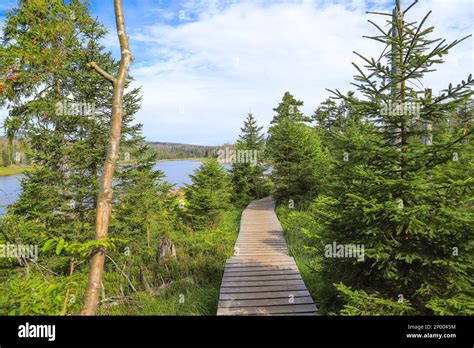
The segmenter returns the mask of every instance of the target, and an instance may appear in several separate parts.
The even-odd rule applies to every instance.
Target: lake
[[[200,166],[201,162],[197,160],[177,160],[175,161],[167,161],[159,162],[155,167],[155,168],[163,171],[166,176],[167,181],[175,185],[175,189],[191,182],[189,175],[191,174]],[[15,201],[21,193],[20,179],[24,177],[21,175],[15,175],[11,176],[0,176],[0,216],[5,215],[5,207]],[[228,168],[228,165],[223,166]]]

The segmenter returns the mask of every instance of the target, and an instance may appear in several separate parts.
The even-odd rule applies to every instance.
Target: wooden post
[[[122,0],[114,0],[115,16],[118,35],[121,51],[121,58],[118,73],[115,77],[105,71],[94,62],[89,63],[89,67],[95,71],[113,84],[113,91],[111,125],[109,137],[107,153],[103,171],[102,171],[96,210],[96,240],[107,238],[108,234],[108,229],[110,221],[112,200],[113,193],[112,188],[113,177],[119,154],[122,126],[122,121],[124,112],[123,107],[125,85],[128,77],[129,68],[133,60],[130,50],[128,38],[125,27]],[[90,262],[90,268],[87,286],[81,315],[96,315],[99,297],[102,288],[102,276],[106,253],[105,248],[101,248],[92,255]]]

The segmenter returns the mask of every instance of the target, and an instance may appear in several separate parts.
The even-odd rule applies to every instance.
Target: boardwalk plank
[[[292,286],[286,285],[281,286],[276,285],[272,286],[246,287],[248,286],[236,287],[221,287],[221,294],[238,293],[252,293],[263,292],[286,291],[290,291],[307,290],[305,284],[298,284],[296,285],[290,285]]]
[[[223,279],[223,283],[227,282],[238,281],[236,282],[247,281],[255,281],[282,280],[301,280],[301,275],[298,273],[294,274],[286,274],[266,275],[262,276],[262,275],[251,276],[239,275],[234,275],[230,274],[224,275]]]
[[[232,281],[224,280],[221,285],[221,287],[248,287],[267,286],[271,286],[288,285],[286,286],[305,284],[301,278],[296,280],[266,280],[244,281]]]
[[[235,254],[226,263],[221,285],[217,315],[313,315],[317,314],[317,309],[306,287],[294,260],[288,253],[288,249],[282,227],[274,211],[275,205],[274,201],[270,197],[253,202],[242,212],[240,232],[235,245]]]
[[[218,310],[219,315],[246,315],[257,314],[261,315],[278,314],[299,313],[303,313],[307,312],[314,313],[317,311],[315,304],[291,304],[289,305],[272,306],[254,307],[242,307],[224,308],[220,307]]]
[[[302,297],[294,297],[288,296],[283,298],[261,299],[223,300],[219,302],[219,307],[224,308],[252,307],[259,307],[274,306],[294,304],[313,304],[313,300],[310,296]]]
[[[229,300],[233,300],[254,299],[262,299],[283,298],[287,299],[291,296],[295,297],[304,297],[311,296],[307,290],[295,290],[293,291],[281,291],[261,292],[239,293],[220,293],[220,301]]]
[[[279,275],[298,275],[300,274],[298,270],[296,269],[279,270],[269,269],[266,269],[262,270],[254,271],[256,270],[233,271],[228,271],[227,269],[224,273],[224,277],[239,277],[246,276],[244,277],[252,276],[256,276],[263,277]]]

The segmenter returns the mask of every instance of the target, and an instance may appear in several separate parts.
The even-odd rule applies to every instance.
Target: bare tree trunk
[[[121,55],[120,66],[116,77],[114,77],[102,69],[94,62],[89,63],[89,67],[94,70],[112,83],[113,87],[112,113],[107,155],[103,171],[101,177],[96,212],[96,240],[107,238],[111,212],[111,205],[113,193],[112,188],[113,177],[119,154],[123,114],[123,103],[125,86],[130,66],[133,60],[130,49],[125,27],[122,0],[114,0],[115,13],[117,30],[121,49]],[[91,256],[90,263],[90,269],[86,291],[81,315],[94,315],[96,314],[101,287],[102,276],[105,259],[106,250],[100,249]]]
[[[399,0],[397,0],[397,5],[393,11],[392,16],[392,37],[395,38],[402,36],[404,32],[400,32],[398,25],[403,19],[403,14],[401,11],[400,4]],[[401,60],[400,55],[395,44],[392,44],[392,76],[397,76],[397,78],[401,78],[401,73],[399,64]],[[392,131],[391,144],[396,145],[401,144],[404,131],[403,130],[403,125],[396,123],[395,125],[391,125],[391,133]],[[404,81],[403,82],[400,81],[395,84],[392,81],[392,99],[396,102],[403,102],[402,90]]]

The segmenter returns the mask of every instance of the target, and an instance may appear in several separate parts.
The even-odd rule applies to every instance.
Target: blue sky
[[[369,56],[379,56],[381,47],[361,37],[372,33],[372,28],[367,19],[382,20],[377,16],[367,16],[366,10],[388,10],[393,7],[394,0],[369,1],[359,0],[282,0],[276,1],[252,0],[191,0],[175,1],[153,0],[124,0],[126,23],[135,60],[131,72],[136,79],[136,84],[142,86],[144,96],[142,108],[135,119],[144,125],[144,133],[148,140],[217,145],[236,139],[243,120],[248,112],[253,112],[260,124],[267,127],[273,116],[273,110],[286,90],[305,102],[303,110],[308,115],[329,95],[325,88],[349,90],[354,72],[351,62],[359,60],[351,52],[355,50]],[[435,36],[451,40],[473,33],[472,20],[474,16],[473,2],[469,0],[422,0],[409,12],[409,20],[420,20],[428,10],[434,10],[429,23],[436,26]],[[441,68],[423,81],[423,85],[436,91],[446,87],[449,82],[457,83],[473,71],[473,38],[452,51]],[[112,0],[91,0],[91,10],[111,31],[104,42],[108,49],[118,53]],[[0,17],[15,4],[15,0],[1,0]],[[412,1],[401,1],[405,8]],[[0,120],[6,115],[3,110]]]

